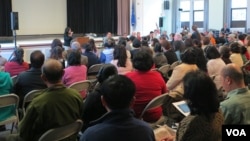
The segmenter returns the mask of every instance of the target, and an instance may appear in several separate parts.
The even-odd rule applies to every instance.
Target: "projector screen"
[[[67,25],[67,15],[66,0],[12,0],[12,11],[14,12],[18,12],[18,16],[19,30],[16,30],[17,35],[32,35],[53,34],[63,34],[64,30]]]

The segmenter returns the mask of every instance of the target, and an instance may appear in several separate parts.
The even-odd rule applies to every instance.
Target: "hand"
[[[171,135],[163,139],[160,140],[162,141],[174,141],[175,140],[175,136],[171,136]]]

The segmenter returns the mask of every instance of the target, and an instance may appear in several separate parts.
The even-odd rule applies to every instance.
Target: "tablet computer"
[[[181,100],[183,101],[180,101],[172,103],[182,114],[186,116],[190,114],[190,110],[186,102],[187,101]]]

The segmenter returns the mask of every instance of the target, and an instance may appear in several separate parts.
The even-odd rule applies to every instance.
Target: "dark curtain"
[[[89,33],[93,33],[100,34],[102,35],[107,33],[108,32],[115,34],[117,33],[117,0],[67,0],[67,26],[71,27],[75,34],[76,33],[84,33],[82,34]]]
[[[12,1],[10,0],[0,0],[0,36],[12,36],[11,24],[10,19],[10,14],[12,10]]]

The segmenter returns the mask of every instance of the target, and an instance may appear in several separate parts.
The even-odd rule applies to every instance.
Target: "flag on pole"
[[[131,24],[134,28],[136,25],[136,17],[135,8],[135,4],[134,0],[132,2],[131,18]]]

